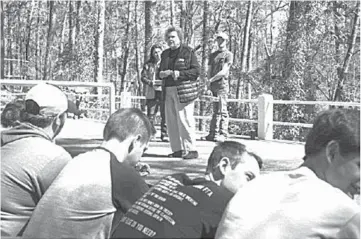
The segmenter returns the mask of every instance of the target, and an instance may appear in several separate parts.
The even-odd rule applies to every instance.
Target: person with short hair
[[[40,201],[33,214],[24,232],[23,237],[40,238],[110,238],[112,224],[117,222],[136,200],[150,189],[135,168],[155,131],[148,119],[139,109],[131,108],[118,110],[110,116],[104,128],[103,135],[104,140],[100,147],[93,150],[77,156],[65,167]]]
[[[21,114],[21,118],[13,128],[1,132],[1,236],[21,236],[23,229],[30,217],[37,204],[48,188],[66,164],[71,160],[71,156],[61,147],[53,143],[53,139],[59,134],[62,129],[66,119],[67,101],[66,95],[58,88],[49,84],[42,83],[32,87],[26,95],[25,100],[25,106]]]
[[[148,191],[143,197],[139,199],[125,215],[122,219],[112,235],[112,238],[214,238],[217,227],[223,212],[228,202],[235,192],[245,184],[259,175],[262,164],[262,160],[256,155],[247,151],[245,146],[239,142],[226,141],[216,146],[208,159],[208,164],[205,177],[192,180],[186,174],[182,173],[174,174],[163,178]]]
[[[151,47],[150,54],[150,60],[146,61],[143,67],[141,75],[141,79],[145,86],[145,93],[147,109],[147,115],[154,126],[155,117],[159,109],[160,110],[161,120],[161,141],[165,142],[169,142],[165,120],[165,113],[164,92],[161,79],[158,78],[159,66],[161,58],[162,49],[161,45],[156,44]]]
[[[307,137],[305,147],[305,162],[297,169],[289,172],[268,174],[260,177],[239,190],[229,203],[216,234],[216,239],[245,238],[317,238],[352,239],[360,238],[360,206],[351,198],[360,192],[360,112],[355,110],[332,109],[320,113],[315,120],[312,128]]]
[[[166,121],[172,152],[168,157],[177,157],[185,159],[195,159],[199,156],[195,146],[196,141],[195,130],[194,107],[194,101],[199,97],[199,82],[198,78],[200,74],[200,67],[192,48],[182,44],[183,38],[182,32],[179,28],[171,27],[166,30],[165,39],[168,44],[169,48],[162,52],[161,58],[159,77],[163,79],[165,88],[165,109]]]
[[[216,39],[218,46],[218,50],[212,53],[209,58],[208,65],[208,81],[210,85],[210,89],[213,96],[218,98],[218,101],[213,102],[213,112],[211,121],[210,126],[210,130],[209,134],[205,138],[205,140],[212,141],[222,142],[228,137],[228,133],[229,117],[227,105],[229,89],[229,71],[231,66],[233,62],[233,54],[227,48],[228,35],[223,32],[221,32],[216,35]]]

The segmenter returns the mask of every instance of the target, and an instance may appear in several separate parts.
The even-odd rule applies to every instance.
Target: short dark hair
[[[8,103],[5,107],[1,114],[1,125],[4,127],[12,127],[16,125],[21,119],[21,115],[24,109],[24,101],[22,100],[15,100],[13,101]]]
[[[360,152],[360,112],[356,110],[350,109],[331,109],[322,112],[317,116],[314,122],[311,130],[308,134],[306,139],[305,150],[305,155],[304,160],[308,157],[316,154],[320,152],[330,141],[334,140],[338,142],[340,147],[340,152],[344,155],[353,152]]]
[[[154,44],[151,48],[150,53],[150,57],[148,62],[155,63],[156,63],[156,60],[154,56],[153,55],[155,49],[161,49],[161,50],[163,49],[161,45],[157,44]]]
[[[33,100],[26,100],[25,103],[25,107],[22,114],[21,115],[21,121],[30,123],[31,124],[40,128],[44,128],[50,125],[56,116],[45,116],[40,114],[40,108],[38,104]]]
[[[177,34],[179,38],[181,43],[183,42],[183,33],[181,29],[177,27],[172,26],[170,27],[166,30],[164,37],[166,42],[167,40],[167,36],[168,38],[169,33],[174,32],[174,31],[178,33]]]
[[[107,141],[113,137],[117,138],[121,142],[127,138],[132,135],[141,135],[141,142],[144,143],[148,142],[155,133],[156,132],[154,128],[147,117],[143,114],[141,110],[134,108],[122,108],[113,113],[108,120],[104,128],[103,135],[104,140]]]
[[[260,169],[262,168],[263,162],[261,158],[257,155],[255,153],[249,152],[246,150],[246,146],[244,144],[234,141],[226,141],[221,143],[220,143],[216,146],[214,148],[208,160],[207,168],[206,172],[210,172],[213,168],[217,166],[221,160],[221,159],[225,157],[229,158],[231,165],[232,169],[233,169],[240,163],[244,162],[244,156],[243,158],[244,153],[248,153],[251,156],[255,158],[258,164]]]

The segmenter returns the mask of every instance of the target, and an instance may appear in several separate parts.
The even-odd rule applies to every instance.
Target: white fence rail
[[[250,123],[257,124],[258,132],[258,138],[261,139],[269,140],[273,139],[273,126],[294,126],[298,127],[311,128],[313,124],[306,123],[302,123],[282,122],[273,120],[274,112],[273,106],[277,104],[280,105],[325,105],[332,106],[353,107],[361,108],[361,103],[355,102],[342,102],[320,101],[299,101],[273,100],[273,96],[268,94],[262,94],[256,99],[228,99],[228,102],[245,103],[257,104],[258,108],[258,115],[257,119],[249,119],[229,118],[229,121],[234,122]],[[123,92],[121,96],[116,98],[122,99],[119,103],[121,107],[132,107],[132,100],[145,100],[145,97],[141,96],[133,96],[128,92]],[[215,97],[207,96],[202,96],[201,99],[195,100],[200,102],[205,100],[210,102],[219,100]],[[207,120],[211,120],[211,116],[193,116],[197,119]]]
[[[361,108],[361,103],[357,102],[342,102],[320,101],[297,101],[273,100],[272,95],[266,94],[262,94],[256,99],[229,99],[228,103],[256,104],[258,108],[258,114],[257,119],[249,119],[229,118],[229,121],[247,123],[257,124],[258,132],[258,138],[268,140],[273,139],[273,126],[293,126],[311,128],[313,124],[305,123],[279,122],[273,120],[274,112],[274,105],[322,105]],[[115,96],[115,89],[113,84],[109,83],[76,82],[62,81],[46,81],[48,83],[60,86],[71,87],[104,87],[108,89],[107,93],[100,96],[100,97],[105,98],[108,103],[106,109],[101,105],[96,110],[100,112],[104,112],[108,111],[110,116],[117,108],[141,107],[139,101],[145,101],[145,96],[132,96],[130,92],[122,92],[120,96]],[[6,80],[0,80],[0,85],[23,86],[31,86],[45,81],[28,80]],[[219,100],[215,97],[207,96],[203,96],[196,102],[210,102]],[[197,119],[204,120],[210,120],[211,116],[193,116]],[[13,92],[12,95],[23,95],[24,93]],[[98,96],[100,95],[87,95],[90,96]],[[137,100],[139,104],[135,104]],[[93,108],[87,110],[94,110]]]

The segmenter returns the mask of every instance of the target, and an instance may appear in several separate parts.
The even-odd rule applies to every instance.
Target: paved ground
[[[199,159],[185,161],[181,159],[172,159],[167,157],[167,154],[171,153],[169,143],[162,143],[158,136],[155,141],[151,142],[148,150],[142,160],[151,166],[151,173],[147,178],[148,183],[153,183],[163,176],[173,173],[180,172],[185,172],[193,176],[197,176],[204,173],[208,157],[216,143],[197,140],[197,148],[200,154]],[[247,137],[233,136],[229,139],[238,141],[245,144],[250,150],[256,153],[264,159],[264,167],[261,173],[268,173],[276,171],[289,170],[298,167],[302,162],[304,145],[298,142],[251,140]],[[86,120],[68,120],[62,132],[57,139],[57,143],[63,146],[74,155],[84,152],[98,146],[101,141],[104,124]],[[198,134],[198,140],[203,135]]]

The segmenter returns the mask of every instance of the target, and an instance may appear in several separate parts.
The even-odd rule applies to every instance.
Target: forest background
[[[234,54],[234,61],[230,72],[231,98],[257,98],[260,93],[271,93],[275,99],[286,100],[319,101],[341,101],[360,102],[360,1],[200,1],[184,0],[152,1],[34,1],[16,1],[2,0],[1,5],[1,79],[11,78],[70,81],[113,82],[118,96],[122,91],[130,91],[134,95],[143,95],[144,87],[139,79],[143,63],[148,59],[151,46],[156,43],[166,46],[164,39],[164,31],[171,25],[180,27],[184,33],[184,42],[194,49],[202,68],[201,81],[206,81],[208,55],[217,48],[214,37],[216,32],[223,31],[229,35],[228,49]],[[310,123],[320,108],[314,105],[275,105],[274,119],[280,121]],[[275,138],[304,140],[305,129],[298,127],[274,127]],[[236,108],[229,104],[231,118],[252,118],[255,114],[247,104]],[[253,127],[246,124],[232,124],[230,130],[236,132],[248,130]]]

